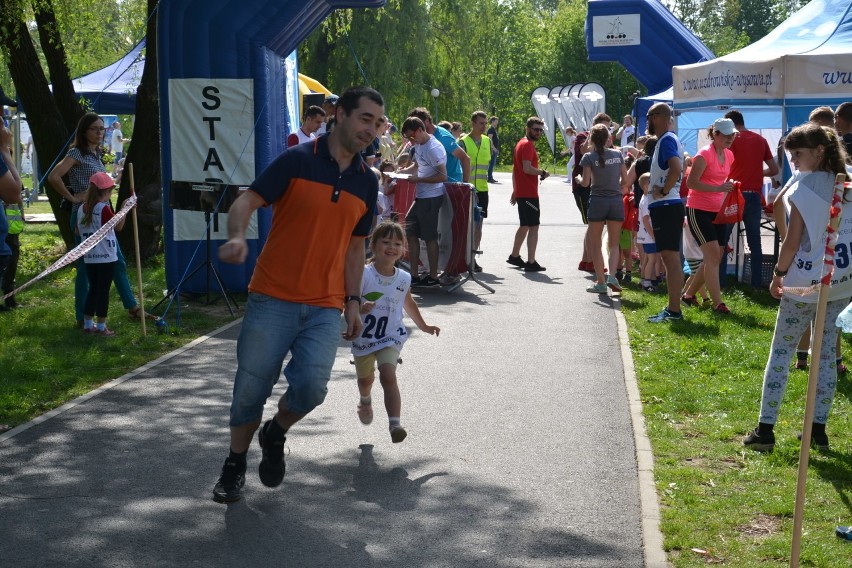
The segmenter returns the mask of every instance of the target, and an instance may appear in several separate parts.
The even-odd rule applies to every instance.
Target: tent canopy
[[[145,59],[144,54],[145,42],[143,38],[131,51],[115,62],[103,68],[72,80],[75,89],[78,95],[84,97],[89,100],[94,111],[100,114],[135,114],[135,95],[143,73]]]
[[[715,55],[658,0],[589,0],[585,26],[586,44],[589,61],[618,61],[651,93],[662,91],[671,86],[671,70],[673,66],[693,63],[713,59]]]
[[[683,111],[696,108],[742,106],[775,107],[787,124],[796,124],[806,121],[810,110],[821,105],[833,106],[852,98],[852,0],[813,0],[762,39],[738,51],[711,61],[675,67],[673,71],[674,108]]]
[[[134,114],[136,93],[145,64],[145,38],[130,51],[116,62],[86,75],[73,79],[73,84],[77,94],[89,100],[94,111],[100,114]],[[323,84],[300,73],[298,74],[300,95],[314,93],[333,94]]]

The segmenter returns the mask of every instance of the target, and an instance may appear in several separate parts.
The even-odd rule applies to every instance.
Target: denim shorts
[[[237,365],[230,416],[230,426],[235,427],[258,421],[262,418],[264,406],[281,374],[283,360],[289,351],[291,357],[284,371],[289,386],[284,396],[288,410],[305,415],[323,402],[327,392],[327,385],[341,338],[341,311],[335,308],[320,307],[288,302],[257,293],[249,293],[237,347]]]

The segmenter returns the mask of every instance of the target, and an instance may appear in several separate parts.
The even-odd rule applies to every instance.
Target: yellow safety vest
[[[24,224],[21,207],[17,204],[7,204],[4,208],[8,224],[8,234],[18,234],[22,232],[24,227]]]
[[[477,192],[488,192],[488,168],[491,158],[491,140],[485,135],[481,136],[479,147],[476,143],[469,135],[465,135],[460,140],[464,148],[470,159],[470,180],[475,187]]]

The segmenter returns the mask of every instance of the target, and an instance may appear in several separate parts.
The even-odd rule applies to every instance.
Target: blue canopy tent
[[[86,98],[90,103],[94,112],[104,115],[134,114],[136,91],[142,75],[145,60],[144,55],[145,41],[144,39],[130,51],[117,61],[103,68],[72,80],[75,89],[78,95]]]
[[[203,273],[181,283],[191,265],[205,257],[198,251],[205,238],[205,221],[200,210],[185,210],[174,206],[172,190],[183,184],[199,195],[195,200],[204,203],[209,180],[236,190],[249,184],[285,147],[288,133],[298,127],[298,74],[294,49],[333,9],[381,7],[385,0],[162,0],[158,12],[158,58],[166,275],[170,290],[180,284],[183,291],[202,292],[210,289]],[[227,219],[219,219],[219,231],[213,231],[211,260],[230,291],[245,291],[270,228],[272,214],[268,209],[260,209],[249,227],[249,256],[243,265],[220,264],[215,251],[226,237]]]
[[[672,86],[672,67],[712,59],[715,55],[658,0],[589,0],[585,26],[586,44],[589,61],[618,61],[651,93],[663,92]],[[638,131],[643,132],[645,128],[645,113],[640,111],[636,114]]]

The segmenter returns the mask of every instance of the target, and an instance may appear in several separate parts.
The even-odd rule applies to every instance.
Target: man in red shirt
[[[541,136],[544,129],[543,119],[534,116],[528,119],[526,125],[526,136],[517,143],[513,157],[513,190],[510,200],[511,205],[517,204],[520,224],[515,236],[512,252],[507,260],[510,265],[524,268],[525,272],[540,272],[546,270],[535,259],[540,221],[540,213],[538,187],[539,179],[544,180],[549,176],[549,172],[538,168],[538,156],[534,144]],[[527,262],[520,257],[520,249],[525,239],[527,243]]]
[[[731,179],[741,182],[745,205],[743,213],[743,221],[748,245],[751,255],[751,285],[758,290],[764,288],[761,282],[763,257],[760,232],[761,213],[764,205],[762,194],[764,176],[772,177],[778,173],[778,167],[767,141],[760,135],[745,128],[743,115],[739,111],[731,110],[723,116],[732,120],[736,129],[739,131],[730,148],[734,156],[730,174]],[[724,258],[720,266],[720,282],[724,283],[727,275],[727,262]],[[730,235],[730,225],[726,235]]]
[[[287,146],[291,147],[301,143],[309,142],[315,138],[321,126],[325,123],[326,113],[321,107],[313,105],[309,107],[304,116],[302,124],[299,129],[288,136],[287,142]]]

